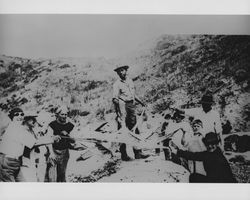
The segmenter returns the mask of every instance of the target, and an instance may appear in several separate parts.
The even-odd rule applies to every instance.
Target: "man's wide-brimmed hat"
[[[206,94],[204,95],[203,95],[200,101],[200,103],[202,103],[213,104],[214,102],[213,96],[210,94]]]
[[[206,135],[202,140],[205,145],[212,144],[218,144],[219,143],[219,139],[217,134],[213,132],[210,132],[206,134]]]
[[[127,69],[130,67],[126,65],[122,66],[120,66],[115,68],[114,71],[117,72],[121,70],[122,69],[128,70]]]

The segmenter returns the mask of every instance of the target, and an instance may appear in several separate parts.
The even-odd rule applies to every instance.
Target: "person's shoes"
[[[149,157],[149,155],[141,154],[136,154],[135,157],[135,159],[145,159]]]
[[[125,157],[121,157],[121,160],[126,161],[131,161],[133,159],[128,156],[123,156]]]

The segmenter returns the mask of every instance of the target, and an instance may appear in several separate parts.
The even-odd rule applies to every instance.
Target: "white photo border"
[[[44,183],[0,183],[0,189],[1,199],[57,199],[63,200],[66,199],[100,199],[104,200],[119,199],[157,199],[190,199],[194,200],[203,199],[224,199],[231,200],[250,199],[250,191],[249,184],[183,184],[179,183],[173,184],[162,184],[140,183],[127,184],[123,183],[96,183],[92,184],[80,183],[75,184],[73,183],[60,184]],[[77,0],[0,0],[0,14],[7,14],[22,13],[26,14],[33,13],[42,13],[91,14],[151,14],[198,15],[222,15],[247,15],[249,20],[250,10],[250,4],[249,0],[243,0],[239,1],[235,0],[211,0],[207,1],[201,0],[175,0],[177,1],[166,0]],[[245,25],[249,27],[249,23]]]

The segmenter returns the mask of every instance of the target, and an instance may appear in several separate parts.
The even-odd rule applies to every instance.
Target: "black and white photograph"
[[[250,177],[250,53],[250,34],[235,34],[183,33],[178,27],[173,33],[171,21],[189,27],[183,20],[188,22],[198,18],[202,20],[203,16],[198,17],[190,16],[183,17],[162,15],[108,15],[94,14],[90,15],[80,14],[73,15],[59,14],[0,14],[0,91],[1,98],[0,111],[0,182],[24,182],[125,183],[250,183]],[[249,17],[242,17],[249,31]],[[212,20],[223,20],[223,16],[216,16]]]

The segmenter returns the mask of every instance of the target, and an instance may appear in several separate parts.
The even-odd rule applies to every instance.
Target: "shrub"
[[[65,65],[62,65],[58,68],[65,69],[63,68],[68,68],[72,67],[68,64],[63,64]]]
[[[9,70],[9,71],[4,72],[0,74],[0,87],[5,88],[9,87],[10,86],[14,83],[17,76],[18,75],[14,72]]]
[[[100,85],[107,84],[107,82],[105,81],[97,81],[91,80],[87,82],[87,84],[83,89],[83,91],[87,91],[92,90],[100,86]]]
[[[73,109],[69,111],[68,116],[71,117],[82,116],[86,116],[90,114],[90,112],[88,111],[82,111],[78,109]]]
[[[153,111],[157,113],[157,112],[161,112],[165,110],[170,108],[170,106],[174,103],[171,101],[162,101],[154,105],[153,110]]]

